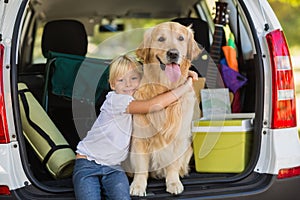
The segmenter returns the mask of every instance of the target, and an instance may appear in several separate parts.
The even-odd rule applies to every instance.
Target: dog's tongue
[[[165,70],[166,75],[169,79],[171,82],[175,82],[180,78],[181,74],[180,68],[178,64],[173,64],[173,63],[171,64],[167,64]]]

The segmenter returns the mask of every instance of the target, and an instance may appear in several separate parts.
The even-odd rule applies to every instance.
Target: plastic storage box
[[[195,163],[196,171],[199,172],[230,173],[238,173],[243,171],[247,165],[250,156],[252,132],[253,128],[251,119],[235,119],[217,120],[213,121],[209,120],[202,120],[201,119],[193,121],[192,131],[193,133],[193,143]]]

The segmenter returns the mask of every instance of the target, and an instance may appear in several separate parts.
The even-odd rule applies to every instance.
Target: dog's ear
[[[143,60],[147,60],[147,55],[148,57],[151,41],[152,40],[151,36],[153,28],[149,28],[151,29],[147,29],[144,34],[143,40],[138,47],[136,51],[136,55],[139,59]]]
[[[142,42],[136,50],[136,54],[137,58],[143,61],[146,60],[146,54],[147,56],[146,51],[146,49],[144,47],[144,41],[142,41]]]
[[[199,45],[198,44],[195,40],[194,37],[194,33],[192,29],[191,28],[192,25],[189,25],[187,28],[189,32],[189,46],[187,54],[187,58],[191,60],[191,61],[195,59],[199,56],[203,49],[200,49]]]

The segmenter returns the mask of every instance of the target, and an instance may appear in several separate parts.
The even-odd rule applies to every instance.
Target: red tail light
[[[287,178],[291,177],[298,176],[300,175],[300,166],[298,167],[286,169],[283,169],[279,170],[279,172],[277,178],[280,179]]]
[[[9,143],[9,137],[7,123],[5,108],[4,98],[3,81],[3,67],[4,51],[4,47],[1,43],[0,46],[0,144],[7,143]]]
[[[272,116],[271,128],[282,128],[295,127],[297,126],[296,113],[296,105],[295,94],[293,73],[290,55],[285,37],[283,32],[279,30],[274,31],[269,33],[266,37],[268,44],[269,49],[272,68],[272,112]]]
[[[4,185],[0,185],[0,195],[10,195],[10,192],[9,187]]]

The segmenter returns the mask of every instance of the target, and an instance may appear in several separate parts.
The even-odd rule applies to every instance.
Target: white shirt
[[[87,136],[81,141],[79,143],[77,147],[77,153],[87,156],[87,159],[95,161],[97,164],[110,165],[118,165],[125,160],[128,154],[132,129],[132,115],[125,113],[126,109],[131,101],[135,99],[131,95],[116,94],[113,90],[107,94],[106,99],[102,106],[100,110],[100,114],[94,123],[90,131],[88,131]]]

